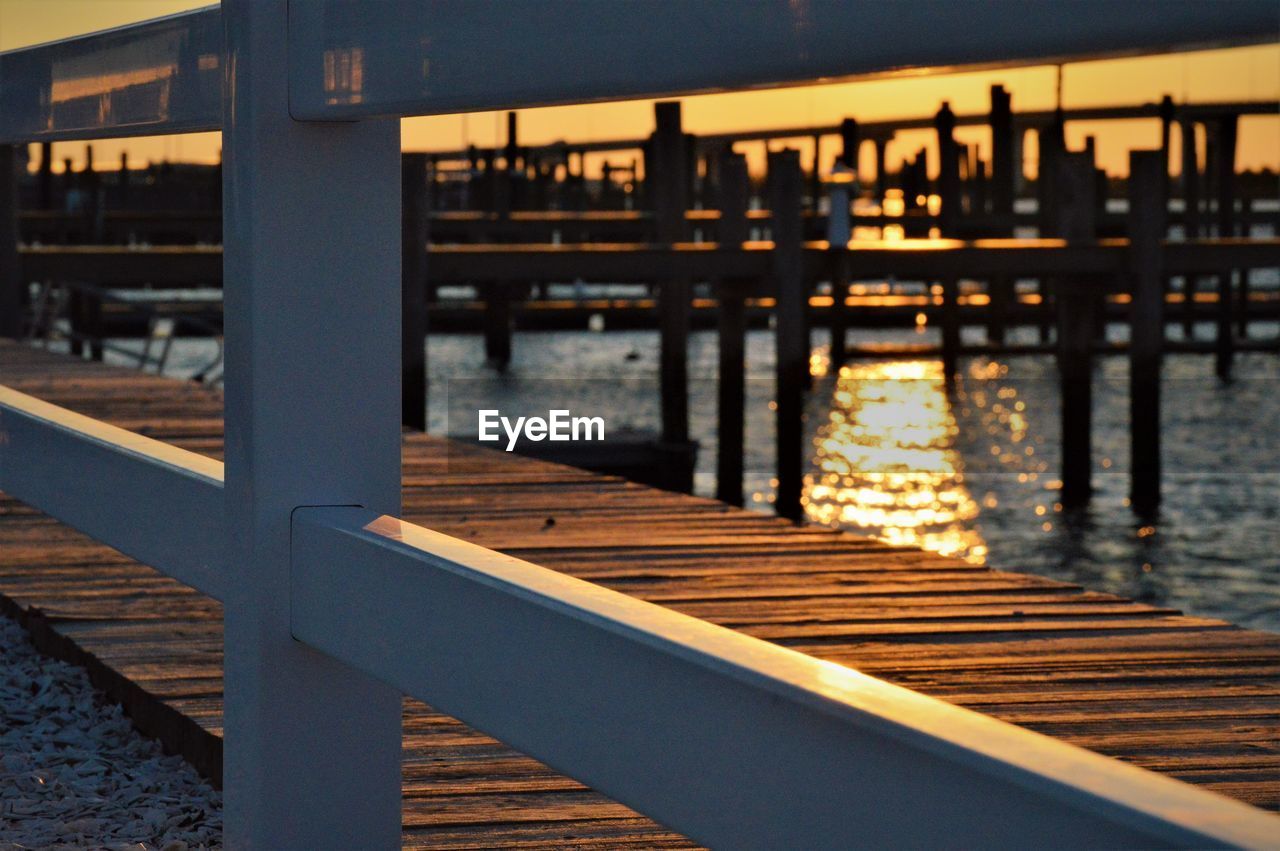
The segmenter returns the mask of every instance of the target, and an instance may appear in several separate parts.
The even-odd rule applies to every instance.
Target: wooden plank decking
[[[404,517],[414,522],[831,660],[1272,810],[1280,810],[1280,638],[1032,576],[1001,572],[818,528],[798,528],[766,516],[503,453],[445,444],[435,437],[411,436],[404,443]],[[11,614],[21,611],[43,647],[86,664],[143,725],[216,776],[221,767],[221,606],[0,494],[0,601]],[[686,840],[416,701],[405,701],[404,824],[407,847],[686,845]],[[221,453],[221,396],[196,386],[87,363],[12,344],[0,344],[0,382],[63,406],[213,457]]]

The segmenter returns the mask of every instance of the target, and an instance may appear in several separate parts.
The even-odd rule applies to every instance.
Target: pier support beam
[[[1095,309],[1097,282],[1074,278],[1055,283],[1058,343],[1057,350],[1061,392],[1061,502],[1067,508],[1080,508],[1087,504],[1091,495],[1092,350],[1096,334]],[[1057,204],[1055,225],[1059,236],[1069,240],[1094,239],[1096,232],[1096,181],[1092,156],[1087,153],[1062,153],[1057,157],[1053,180],[1054,197]]]
[[[743,482],[745,425],[746,327],[744,291],[749,282],[729,279],[716,282],[719,304],[718,327],[719,356],[718,383],[716,491],[717,499],[739,507],[744,503]],[[724,246],[742,245],[748,234],[746,213],[748,208],[749,180],[745,157],[727,152],[718,157],[718,193],[721,216],[717,241]]]
[[[663,443],[683,444],[688,441],[688,390],[687,353],[689,326],[690,284],[686,278],[658,282],[658,303],[660,338],[660,393]],[[657,242],[669,244],[679,241],[683,234],[688,191],[686,147],[681,125],[680,102],[660,102],[655,105],[656,128],[652,141],[645,181],[653,206]]]
[[[1131,507],[1141,517],[1152,517],[1157,513],[1161,498],[1160,426],[1160,392],[1161,366],[1164,338],[1164,301],[1162,243],[1165,233],[1167,175],[1163,151],[1134,151],[1130,154],[1129,177],[1129,275],[1131,299],[1130,310],[1130,383]]]
[[[221,13],[230,63],[224,100],[224,285],[226,341],[225,568],[225,843],[228,848],[280,849],[399,848],[401,839],[401,695],[395,687],[293,639],[290,616],[292,516],[300,506],[358,505],[379,514],[399,515],[401,503],[400,350],[400,123],[396,118],[311,124],[290,118],[287,58],[288,3],[284,0],[223,0]]]
[[[18,222],[18,166],[17,147],[9,145],[0,145],[0,337],[17,339],[22,336],[24,297],[22,277],[17,246],[19,237]]]
[[[776,300],[776,436],[777,482],[775,508],[778,515],[798,522],[805,516],[802,501],[804,463],[806,456],[804,433],[804,409],[805,389],[809,382],[809,344],[806,319],[807,293],[803,271],[802,178],[798,151],[786,150],[769,154],[768,176],[773,239],[772,265]]]
[[[426,337],[427,331],[426,296],[426,244],[428,236],[428,222],[426,188],[426,154],[402,154],[401,317],[402,425],[420,431],[426,431],[427,385]]]

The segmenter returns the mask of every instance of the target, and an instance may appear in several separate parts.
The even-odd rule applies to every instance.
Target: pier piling
[[[805,452],[804,437],[804,393],[809,380],[809,343],[805,316],[808,298],[808,291],[804,275],[802,219],[802,177],[798,151],[784,150],[769,154],[768,175],[773,237],[772,265],[776,302],[776,432],[777,478],[775,509],[778,515],[799,522],[803,517],[802,493]]]
[[[1215,151],[1217,202],[1217,226],[1219,239],[1235,236],[1235,164],[1237,144],[1238,115],[1225,113],[1218,119]],[[1215,356],[1215,372],[1222,381],[1230,381],[1235,351],[1235,341],[1233,332],[1234,270],[1226,268],[1218,276],[1217,328]]]
[[[719,340],[716,493],[720,501],[740,506],[744,503],[743,486],[745,420],[745,348],[746,322],[744,292],[745,280],[721,279],[716,283],[719,302],[718,335]],[[742,155],[726,152],[718,158],[718,195],[721,216],[717,241],[723,246],[737,246],[746,240],[749,181],[746,161]]]
[[[688,442],[688,389],[687,352],[689,328],[690,286],[688,279],[678,277],[658,282],[658,304],[660,335],[660,388],[663,443],[682,444]],[[655,103],[655,128],[645,178],[646,187],[650,192],[657,242],[668,245],[682,240],[688,203],[688,181],[686,177],[686,143],[681,127],[681,107],[679,102]]]
[[[1092,350],[1095,340],[1095,288],[1090,280],[1078,279],[1057,281],[1055,285],[1058,342],[1057,354],[1061,391],[1061,499],[1064,506],[1076,509],[1087,504],[1091,495]],[[1053,182],[1053,191],[1057,207],[1055,218],[1059,236],[1071,241],[1093,239],[1096,233],[1096,185],[1092,155],[1086,153],[1063,152],[1057,156]]]
[[[1160,425],[1160,387],[1164,332],[1164,277],[1162,265],[1162,244],[1165,234],[1167,174],[1163,152],[1158,151],[1133,151],[1130,155],[1129,178],[1129,272],[1131,299],[1130,310],[1130,391],[1131,507],[1141,517],[1155,516],[1161,497]]]

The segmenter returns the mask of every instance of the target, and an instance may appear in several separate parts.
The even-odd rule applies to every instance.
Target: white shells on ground
[[[221,796],[178,756],[166,756],[159,744],[136,731],[117,705],[106,703],[81,669],[41,655],[31,644],[25,631],[10,619],[0,616],[0,850],[105,848],[138,851],[194,851],[221,847]]]

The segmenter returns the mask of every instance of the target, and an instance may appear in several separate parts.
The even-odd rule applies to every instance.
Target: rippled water
[[[854,361],[837,374],[817,376],[808,406],[812,464],[805,494],[810,519],[987,563],[998,568],[1035,573],[1250,626],[1280,631],[1280,360],[1273,354],[1242,354],[1230,385],[1214,378],[1212,357],[1171,354],[1164,369],[1164,505],[1157,523],[1141,525],[1127,507],[1128,411],[1127,359],[1102,358],[1095,374],[1095,495],[1089,510],[1071,517],[1056,506],[1059,413],[1056,371],[1050,356],[969,359],[952,393],[947,394],[938,361]],[[429,342],[432,431],[474,435],[478,407],[526,416],[565,406],[578,415],[605,415],[610,432],[658,429],[656,332],[566,332],[517,333],[513,367],[499,376],[483,364],[482,342],[475,336],[438,336]],[[772,336],[756,330],[749,334],[746,483],[749,505],[768,511],[773,469]],[[695,488],[706,496],[714,493],[716,338],[708,331],[690,336],[691,433],[701,444]],[[208,341],[182,341],[175,349],[171,368],[177,375],[198,368],[211,350]],[[858,343],[932,341],[932,331],[856,331]],[[825,372],[824,334],[815,333],[814,371]],[[1254,325],[1253,333],[1275,335],[1277,327]]]

